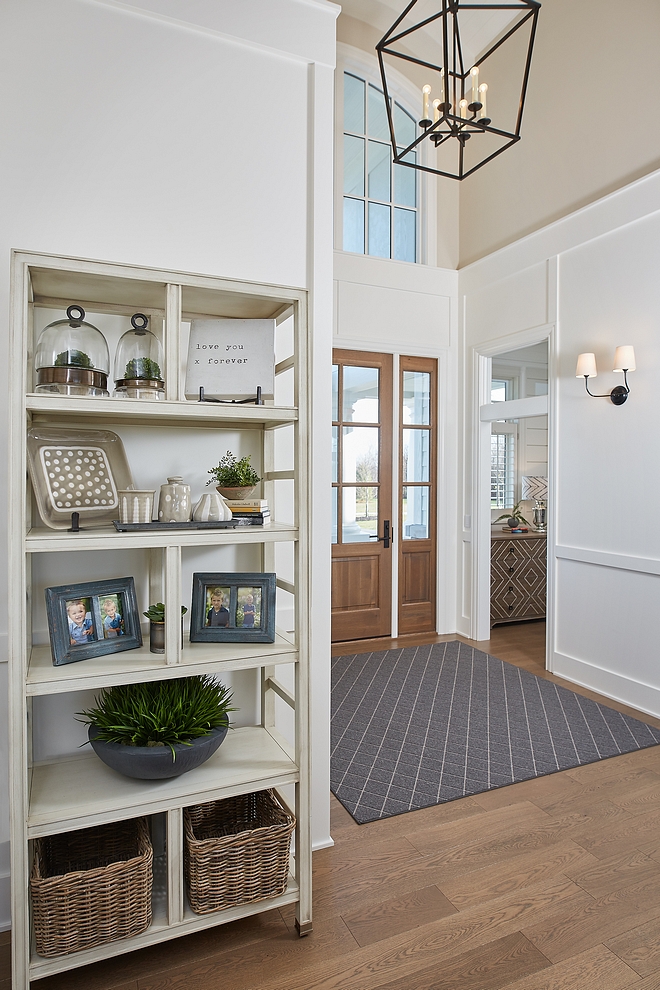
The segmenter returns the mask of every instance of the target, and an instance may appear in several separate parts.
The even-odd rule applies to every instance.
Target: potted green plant
[[[150,652],[159,653],[165,653],[165,607],[164,603],[160,602],[149,606],[148,610],[143,613],[150,621]],[[181,639],[183,643],[183,617],[188,611],[187,607],[181,605]]]
[[[512,510],[503,514],[496,519],[495,523],[499,522],[505,519],[507,520],[507,525],[512,529],[517,528],[522,524],[523,524],[529,527],[531,525],[524,516],[520,508],[521,502],[519,501],[514,506]]]
[[[127,776],[143,779],[155,779],[178,776],[200,765],[212,756],[226,736],[229,726],[229,713],[238,710],[231,705],[232,692],[209,674],[137,684],[118,685],[103,689],[95,699],[95,707],[78,713],[80,721],[88,725],[89,741],[100,759],[113,769]]]
[[[218,492],[224,497],[230,499],[244,499],[249,497],[257,484],[261,479],[250,463],[250,455],[245,456],[238,461],[232,452],[228,451],[220,460],[219,464],[208,472],[212,477],[207,485],[215,484]]]

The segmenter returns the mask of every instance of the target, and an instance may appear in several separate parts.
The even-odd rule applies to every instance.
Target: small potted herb
[[[155,604],[151,604],[148,610],[143,613],[150,621],[150,651],[156,653],[165,653],[165,607],[164,603],[160,602]],[[183,643],[183,616],[187,613],[188,609],[182,605],[181,608],[181,638]]]
[[[512,529],[518,528],[522,524],[529,526],[531,525],[522,514],[520,507],[521,503],[519,500],[515,505],[511,511],[503,514],[496,519],[495,523],[499,522],[505,519],[507,520],[507,525]]]
[[[200,765],[212,756],[226,736],[229,726],[229,713],[238,710],[231,705],[232,692],[209,674],[138,684],[118,685],[104,689],[95,699],[95,707],[76,714],[88,727],[89,740],[99,758],[113,769],[127,776],[143,779],[154,779],[178,776]]]
[[[228,451],[220,460],[219,464],[208,472],[213,478],[206,484],[210,485],[215,483],[217,490],[223,497],[236,500],[248,498],[252,493],[256,485],[261,479],[250,463],[250,455],[245,456],[238,461],[232,452]]]

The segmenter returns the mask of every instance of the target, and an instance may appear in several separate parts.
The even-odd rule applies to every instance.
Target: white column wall
[[[457,475],[456,471],[458,338],[457,305],[458,272],[452,270],[351,254],[338,251],[335,255],[335,314],[334,345],[339,348],[389,353],[399,355],[434,357],[438,359],[438,476],[437,631],[442,634],[455,632],[456,598],[456,507]],[[393,631],[395,635],[398,609],[397,564],[398,532],[393,547]],[[396,406],[398,385],[395,380],[394,437],[393,463],[398,465],[398,412]],[[398,529],[397,484],[393,488],[392,517]]]
[[[462,486],[459,514],[475,515],[473,471],[477,430],[476,353],[530,342],[528,338],[554,326],[555,383],[550,382],[550,406],[555,415],[550,441],[551,487],[549,495],[549,667],[554,673],[652,714],[660,715],[660,669],[656,663],[658,636],[658,595],[660,591],[660,533],[643,501],[660,489],[660,462],[656,456],[656,397],[660,360],[660,172],[656,172],[459,272],[459,290],[464,324]],[[594,350],[600,372],[591,390],[608,393],[623,377],[611,371],[616,345],[633,344],[639,369],[629,376],[632,393],[624,406],[616,407],[606,398],[589,398],[574,372],[578,353]],[[457,619],[458,630],[467,636],[475,627],[474,605],[475,561],[487,559],[483,546],[479,552],[465,529],[459,579],[462,590]]]
[[[109,0],[5,0],[0,16],[1,131],[0,170],[0,337],[7,347],[10,249],[20,248],[309,288],[310,292],[315,392],[313,426],[315,449],[322,449],[330,418],[328,370],[332,321],[332,85],[337,7],[320,0],[143,0],[119,4]],[[329,550],[320,535],[330,532],[329,470],[319,457],[313,462],[315,499],[313,666],[313,839],[316,847],[329,843],[328,701],[329,657]],[[0,713],[0,928],[8,924],[6,845],[8,838],[6,712]],[[0,612],[0,660],[6,662],[6,616]],[[7,403],[0,399],[0,428],[3,439],[7,430]],[[0,599],[6,600],[5,568],[0,570]],[[5,522],[0,518],[0,537],[6,557]],[[1,439],[0,459],[7,459],[6,440]]]

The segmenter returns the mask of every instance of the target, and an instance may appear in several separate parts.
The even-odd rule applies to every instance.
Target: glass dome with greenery
[[[131,321],[132,327],[119,340],[115,360],[115,396],[133,398],[160,399],[164,398],[163,355],[161,343],[153,333],[147,329],[148,319],[144,314],[133,314]]]
[[[106,339],[99,329],[85,321],[85,311],[81,306],[72,305],[67,308],[67,318],[52,322],[43,329],[38,340],[35,361],[37,376],[36,391],[72,395],[108,396],[107,379],[109,371],[109,353]]]

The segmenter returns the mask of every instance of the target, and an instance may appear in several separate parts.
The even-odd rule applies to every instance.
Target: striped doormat
[[[447,643],[339,657],[332,660],[331,790],[354,819],[361,824],[659,744],[660,730],[456,641]]]

